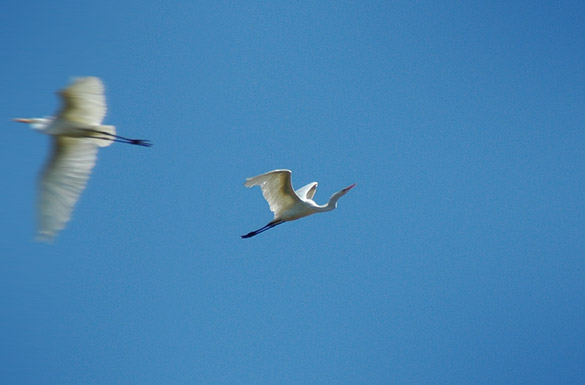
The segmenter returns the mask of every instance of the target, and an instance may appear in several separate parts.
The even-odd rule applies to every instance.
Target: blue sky
[[[4,179],[0,221],[0,377],[10,384],[505,384],[583,383],[585,379],[585,201],[585,66],[585,6],[578,1],[484,2],[173,2],[109,1],[9,2],[0,16],[3,50],[0,83],[3,90],[0,171]],[[97,165],[70,222],[53,245],[34,243],[36,178],[47,156],[48,139],[8,119],[51,115],[59,105],[55,92],[73,77],[90,75],[104,79],[109,110],[104,124],[115,124],[120,135],[150,139],[156,145],[150,149],[119,144],[101,150]],[[259,189],[243,188],[245,178],[279,168],[292,169],[294,187],[318,180],[317,202],[324,203],[332,193],[355,182],[358,186],[340,200],[336,211],[288,223],[245,241],[239,237],[273,219]]]

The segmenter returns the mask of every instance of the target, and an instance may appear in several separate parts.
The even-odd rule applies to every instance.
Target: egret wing
[[[316,191],[318,184],[317,182],[312,182],[302,187],[295,191],[296,194],[300,199],[305,200],[312,200],[316,192]]]
[[[269,204],[271,211],[275,214],[275,218],[281,213],[285,211],[297,203],[301,202],[300,198],[297,196],[292,187],[290,170],[275,170],[264,174],[246,179],[245,186],[247,187],[260,186],[264,197]]]
[[[104,92],[104,87],[102,81],[96,77],[77,78],[71,85],[59,92],[62,100],[62,107],[58,114],[58,117],[72,122],[79,123],[83,125],[94,126],[101,124],[106,114],[106,102]]]
[[[38,239],[48,241],[52,240],[59,231],[63,229],[70,218],[74,207],[86,185],[97,158],[98,147],[93,139],[85,138],[55,137],[53,141],[53,152],[40,177],[38,212]]]

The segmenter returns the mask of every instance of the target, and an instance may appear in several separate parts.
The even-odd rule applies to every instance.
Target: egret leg
[[[273,221],[261,228],[244,235],[241,236],[243,239],[252,237],[267,230],[280,224],[284,223],[284,221],[280,220],[278,221]]]
[[[151,147],[152,143],[148,140],[140,139],[134,139],[121,136],[98,130],[92,130],[88,130],[105,136],[107,137],[96,137],[96,139],[110,140],[112,141],[130,144],[143,146],[147,147]]]

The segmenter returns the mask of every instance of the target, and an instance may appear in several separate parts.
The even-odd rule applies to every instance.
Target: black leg
[[[267,224],[267,225],[257,230],[251,232],[245,235],[242,235],[241,238],[243,238],[243,239],[252,237],[267,230],[280,224],[284,223],[284,221],[274,221]]]
[[[93,139],[99,139],[129,144],[138,145],[146,147],[151,147],[152,145],[149,140],[134,139],[130,140],[130,141],[113,137],[90,137]]]
[[[107,137],[96,137],[96,139],[110,140],[112,141],[130,144],[143,146],[147,147],[151,147],[152,143],[148,140],[127,138],[117,135],[102,131],[91,129],[93,130],[87,130],[103,135]]]

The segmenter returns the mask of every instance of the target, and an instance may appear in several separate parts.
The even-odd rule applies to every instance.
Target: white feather
[[[59,231],[63,229],[71,217],[72,211],[86,185],[97,158],[98,147],[94,139],[86,138],[71,138],[62,136],[53,138],[53,152],[40,176],[38,206],[38,239],[48,241],[52,240]]]

